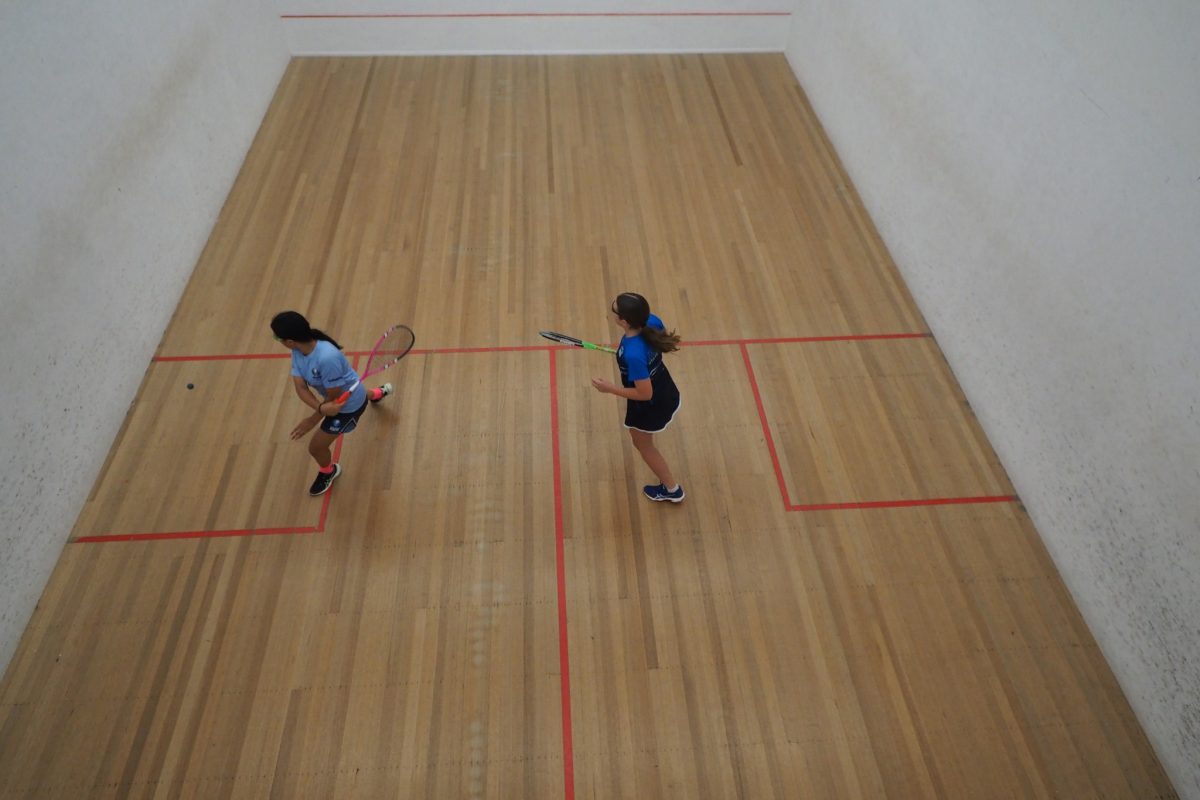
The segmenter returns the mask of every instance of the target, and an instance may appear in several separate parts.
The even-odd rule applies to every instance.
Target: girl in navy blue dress
[[[647,300],[639,294],[627,293],[619,294],[609,309],[616,323],[625,333],[617,346],[616,360],[621,377],[621,386],[600,378],[591,379],[595,390],[627,398],[627,407],[624,425],[629,431],[634,445],[645,462],[659,479],[660,484],[644,486],[644,494],[651,500],[678,503],[684,499],[684,490],[674,477],[665,459],[654,444],[653,434],[664,430],[671,422],[680,406],[679,392],[662,358],[663,354],[677,350],[680,337],[673,332],[667,332],[662,321],[651,313]]]

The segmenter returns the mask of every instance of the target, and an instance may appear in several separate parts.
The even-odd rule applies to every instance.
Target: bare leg
[[[654,473],[665,487],[669,490],[677,486],[669,467],[664,458],[655,445],[653,439],[653,434],[646,433],[638,430],[630,429],[629,431],[633,444],[647,465]]]
[[[340,434],[331,434],[317,428],[310,439],[308,450],[321,468],[327,468],[332,462],[331,446]]]

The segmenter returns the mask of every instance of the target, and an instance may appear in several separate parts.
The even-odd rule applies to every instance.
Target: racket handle
[[[361,384],[361,380],[354,382],[354,384],[333,402],[340,404],[346,402],[354,390]]]

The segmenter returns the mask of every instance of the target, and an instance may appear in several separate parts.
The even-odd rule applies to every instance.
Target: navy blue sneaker
[[[318,496],[325,493],[330,487],[335,479],[339,477],[342,471],[339,464],[335,464],[333,472],[327,474],[318,472],[317,476],[309,490],[310,496]]]
[[[684,499],[685,495],[682,485],[678,485],[674,491],[668,491],[663,483],[656,485],[648,485],[644,487],[643,492],[648,499],[656,501],[668,501],[674,503],[679,503]]]

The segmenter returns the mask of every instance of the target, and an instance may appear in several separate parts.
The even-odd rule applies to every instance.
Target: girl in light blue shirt
[[[391,383],[369,390],[359,384],[344,402],[337,399],[360,379],[336,341],[320,330],[311,327],[302,315],[294,311],[285,311],[275,315],[270,324],[276,340],[291,351],[291,375],[295,390],[301,401],[315,412],[296,425],[290,435],[293,440],[301,439],[320,423],[320,429],[311,436],[308,449],[320,469],[309,491],[310,495],[316,496],[325,493],[341,472],[341,467],[333,461],[331,446],[337,437],[354,430],[369,401],[375,402],[392,393]]]

